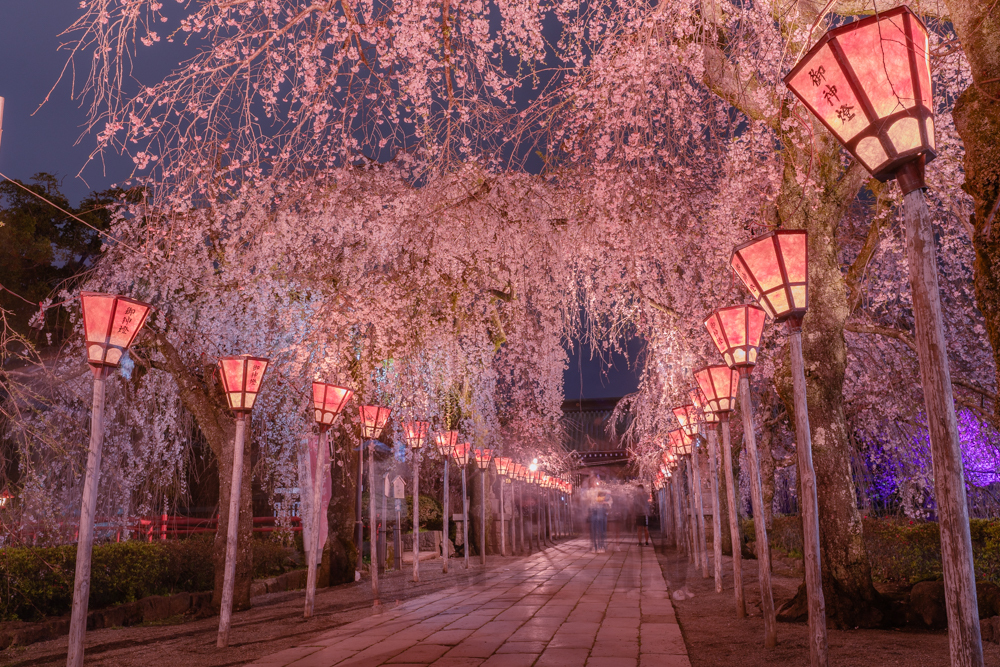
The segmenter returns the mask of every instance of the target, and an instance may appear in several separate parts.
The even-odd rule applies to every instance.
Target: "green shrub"
[[[253,579],[262,579],[276,576],[301,567],[302,560],[294,547],[286,546],[275,540],[267,539],[253,539]]]
[[[421,530],[434,530],[441,531],[443,528],[443,508],[436,498],[420,494],[420,510],[419,519]],[[403,519],[403,527],[412,526],[413,502],[412,495],[406,497],[406,503],[404,507],[405,513]]]

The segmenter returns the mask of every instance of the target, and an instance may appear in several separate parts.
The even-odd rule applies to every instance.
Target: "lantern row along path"
[[[254,667],[350,667],[425,665],[444,667],[625,667],[634,666],[689,667],[690,662],[659,565],[651,547],[624,540],[617,551],[596,554],[589,550],[589,540],[576,538],[519,561],[472,586],[451,588],[416,598],[378,614],[337,628],[304,644],[258,659]]]

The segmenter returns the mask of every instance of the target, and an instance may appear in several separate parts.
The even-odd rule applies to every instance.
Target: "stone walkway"
[[[690,667],[686,648],[652,547],[623,542],[620,551],[592,554],[587,540],[577,539],[560,544],[490,575],[484,583],[465,588],[452,588],[411,600],[373,616],[341,627],[300,646],[269,655],[252,664],[261,667],[363,667],[385,665],[397,667],[433,665],[441,667],[631,667]]]

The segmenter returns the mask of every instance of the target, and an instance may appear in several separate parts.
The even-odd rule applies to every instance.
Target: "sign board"
[[[397,499],[405,499],[405,482],[402,476],[398,475],[393,479],[393,497]]]

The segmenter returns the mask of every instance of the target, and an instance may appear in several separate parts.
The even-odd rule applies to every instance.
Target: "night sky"
[[[25,181],[37,172],[54,173],[61,179],[63,192],[74,206],[91,191],[105,189],[128,178],[132,167],[131,158],[115,155],[107,155],[87,165],[87,157],[95,142],[92,135],[81,136],[87,110],[71,98],[72,71],[68,71],[45,104],[38,109],[57,80],[66,60],[67,52],[57,50],[62,39],[58,36],[79,16],[79,0],[0,0],[0,95],[6,98],[0,154],[0,173]],[[629,345],[633,368],[621,355],[613,355],[611,368],[604,369],[599,361],[589,359],[589,349],[582,350],[582,377],[580,352],[572,352],[570,366],[565,375],[567,399],[617,397],[636,390],[637,380],[633,359],[641,347],[637,341]],[[143,51],[134,74],[137,79],[150,82],[162,77],[181,56],[181,47],[162,43]],[[88,60],[81,57],[79,64],[84,66]],[[78,81],[86,74],[78,71]]]

